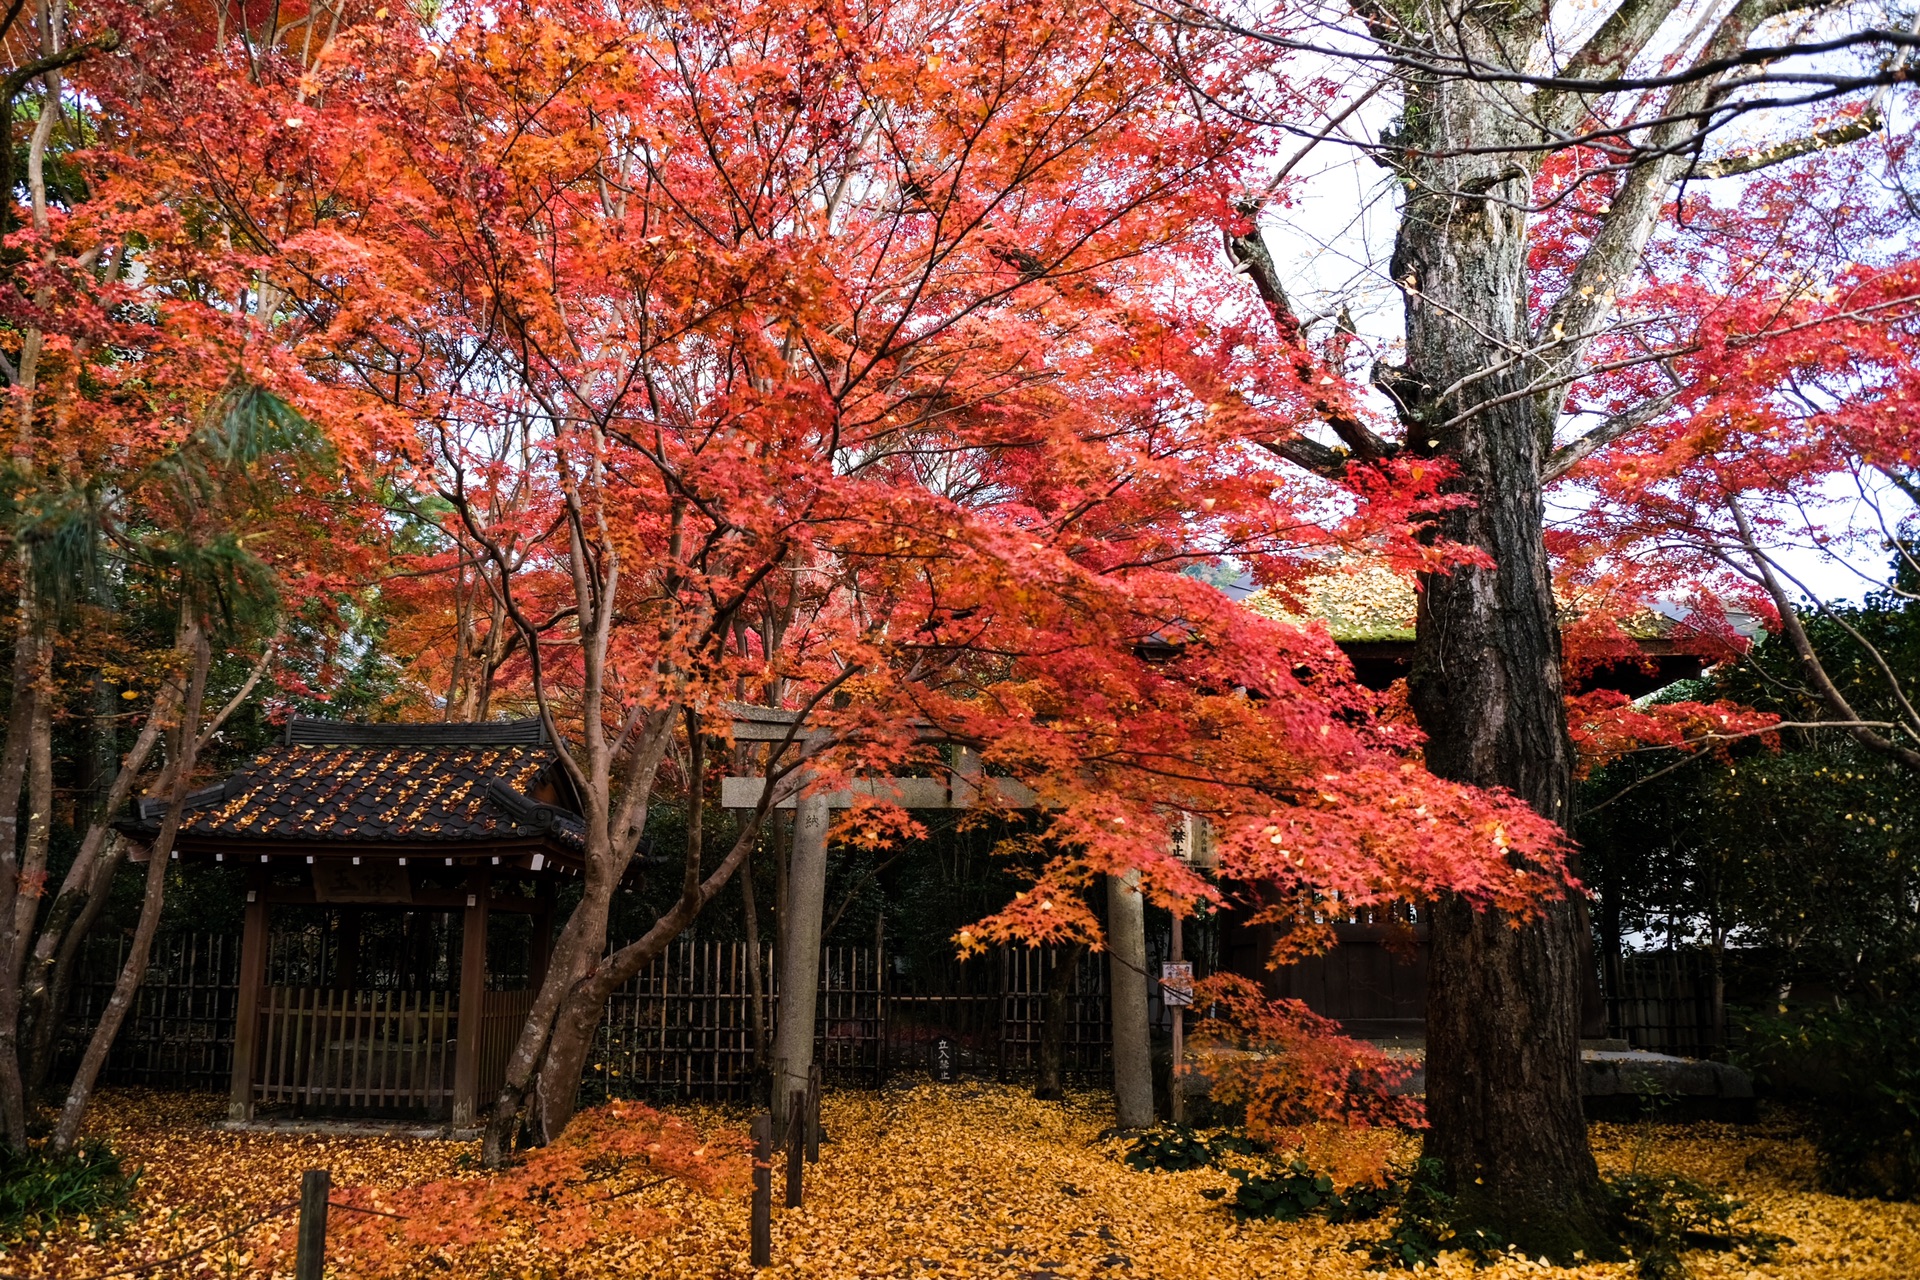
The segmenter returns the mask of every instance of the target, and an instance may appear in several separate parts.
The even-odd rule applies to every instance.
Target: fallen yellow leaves
[[[808,1173],[804,1208],[774,1211],[772,1280],[806,1277],[1005,1277],[1023,1280],[1235,1280],[1277,1276],[1361,1280],[1367,1261],[1348,1244],[1383,1232],[1383,1224],[1236,1222],[1201,1190],[1231,1184],[1218,1170],[1136,1173],[1114,1158],[1114,1144],[1097,1141],[1111,1106],[1094,1094],[1043,1104],[1008,1086],[961,1084],[827,1095],[822,1118],[831,1138]],[[219,1104],[205,1097],[115,1094],[102,1098],[95,1124],[143,1174],[135,1223],[98,1241],[77,1230],[11,1253],[0,1270],[38,1280],[83,1276],[180,1253],[293,1198],[303,1168],[331,1166],[336,1186],[381,1189],[472,1172],[473,1145],[396,1139],[230,1134],[208,1129]],[[1844,1200],[1814,1190],[1812,1152],[1788,1126],[1597,1126],[1593,1135],[1602,1167],[1671,1168],[1747,1200],[1761,1228],[1793,1238],[1776,1261],[1758,1268],[1709,1252],[1688,1256],[1697,1280],[1901,1280],[1920,1273],[1920,1206]],[[609,1277],[746,1278],[747,1200],[710,1200],[675,1183],[641,1193],[666,1226],[656,1236],[602,1238],[586,1249],[562,1254],[525,1238],[507,1241],[486,1258],[487,1275],[564,1280]],[[151,1274],[158,1278],[236,1274],[261,1250],[277,1276],[291,1271],[278,1232],[262,1231]],[[1630,1280],[1632,1267],[1617,1262],[1563,1270],[1512,1257],[1477,1272],[1466,1259],[1449,1257],[1432,1273],[1442,1277],[1518,1280],[1519,1276]],[[743,1115],[690,1106],[679,1111],[702,1128],[740,1125]]]

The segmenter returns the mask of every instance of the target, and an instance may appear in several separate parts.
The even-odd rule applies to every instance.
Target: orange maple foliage
[[[461,1274],[476,1266],[497,1267],[504,1253],[534,1271],[549,1271],[572,1254],[611,1236],[656,1234],[665,1224],[662,1212],[635,1199],[641,1193],[670,1179],[709,1197],[744,1194],[751,1174],[751,1152],[741,1134],[724,1131],[704,1134],[685,1121],[637,1103],[617,1101],[580,1113],[560,1139],[526,1155],[501,1173],[439,1179],[391,1189],[337,1188],[328,1237],[330,1274],[371,1277],[416,1275],[426,1268]],[[261,1269],[270,1269],[277,1255],[264,1250],[257,1258]]]

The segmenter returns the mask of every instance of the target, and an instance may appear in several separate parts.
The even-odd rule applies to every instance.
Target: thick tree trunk
[[[1533,129],[1502,86],[1444,79],[1410,84],[1404,114],[1408,191],[1391,272],[1406,298],[1407,363],[1395,380],[1410,451],[1438,456],[1457,469],[1450,488],[1472,501],[1438,520],[1440,537],[1487,552],[1494,567],[1428,575],[1422,583],[1409,695],[1427,741],[1426,764],[1438,776],[1507,790],[1550,819],[1567,823],[1572,789],[1571,752],[1563,701],[1559,633],[1545,545],[1541,468],[1558,394],[1527,396],[1528,363],[1510,357],[1529,346],[1525,216],[1517,206],[1527,194]],[[1581,995],[1577,906],[1568,900],[1523,923],[1449,899],[1433,905],[1427,1026],[1427,1154],[1439,1158],[1467,1225],[1489,1228],[1532,1254],[1603,1256],[1610,1247],[1598,1215],[1598,1173],[1588,1145],[1578,1084]],[[1506,48],[1530,48],[1537,18],[1502,11],[1492,32],[1461,25],[1462,54],[1499,62]]]
[[[787,1099],[794,1090],[807,1090],[814,1053],[816,1003],[819,984],[821,931],[827,868],[827,831],[830,813],[824,795],[801,798],[795,807],[786,908],[781,930],[779,1010],[775,1028],[773,1063],[773,1107],[777,1131],[785,1132]]]
[[[1065,1051],[1071,1004],[1071,994],[1079,963],[1086,950],[1084,943],[1055,948],[1045,977],[1044,1019],[1038,1049],[1037,1081],[1033,1094],[1036,1099],[1057,1100],[1064,1095]]]
[[[1144,900],[1138,888],[1139,872],[1133,872],[1124,877],[1107,876],[1108,901],[1107,942],[1109,948],[1113,1038],[1114,1081],[1117,1125],[1122,1129],[1147,1128],[1155,1123],[1148,1003],[1147,963],[1144,920]]]

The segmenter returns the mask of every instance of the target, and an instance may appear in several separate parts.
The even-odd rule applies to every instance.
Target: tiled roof
[[[313,741],[328,736],[308,720],[295,744],[269,747],[224,782],[189,795],[179,838],[396,843],[461,843],[552,838],[577,848],[583,835],[577,815],[537,801],[532,794],[555,759],[552,747],[534,742],[447,742],[447,738],[496,736],[487,733],[461,735],[459,729],[491,730],[496,726],[428,726],[439,741],[392,741],[416,726],[379,726],[393,731],[386,742],[346,742]],[[133,829],[155,830],[164,812],[163,800],[141,799]],[[352,731],[373,726],[341,726]]]

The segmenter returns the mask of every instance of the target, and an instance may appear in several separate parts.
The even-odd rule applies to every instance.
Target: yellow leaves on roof
[[[1412,579],[1378,563],[1339,569],[1307,579],[1296,591],[1304,607],[1298,612],[1290,612],[1281,598],[1265,588],[1246,598],[1245,606],[1260,615],[1285,621],[1322,620],[1335,641],[1413,640],[1417,597]]]

